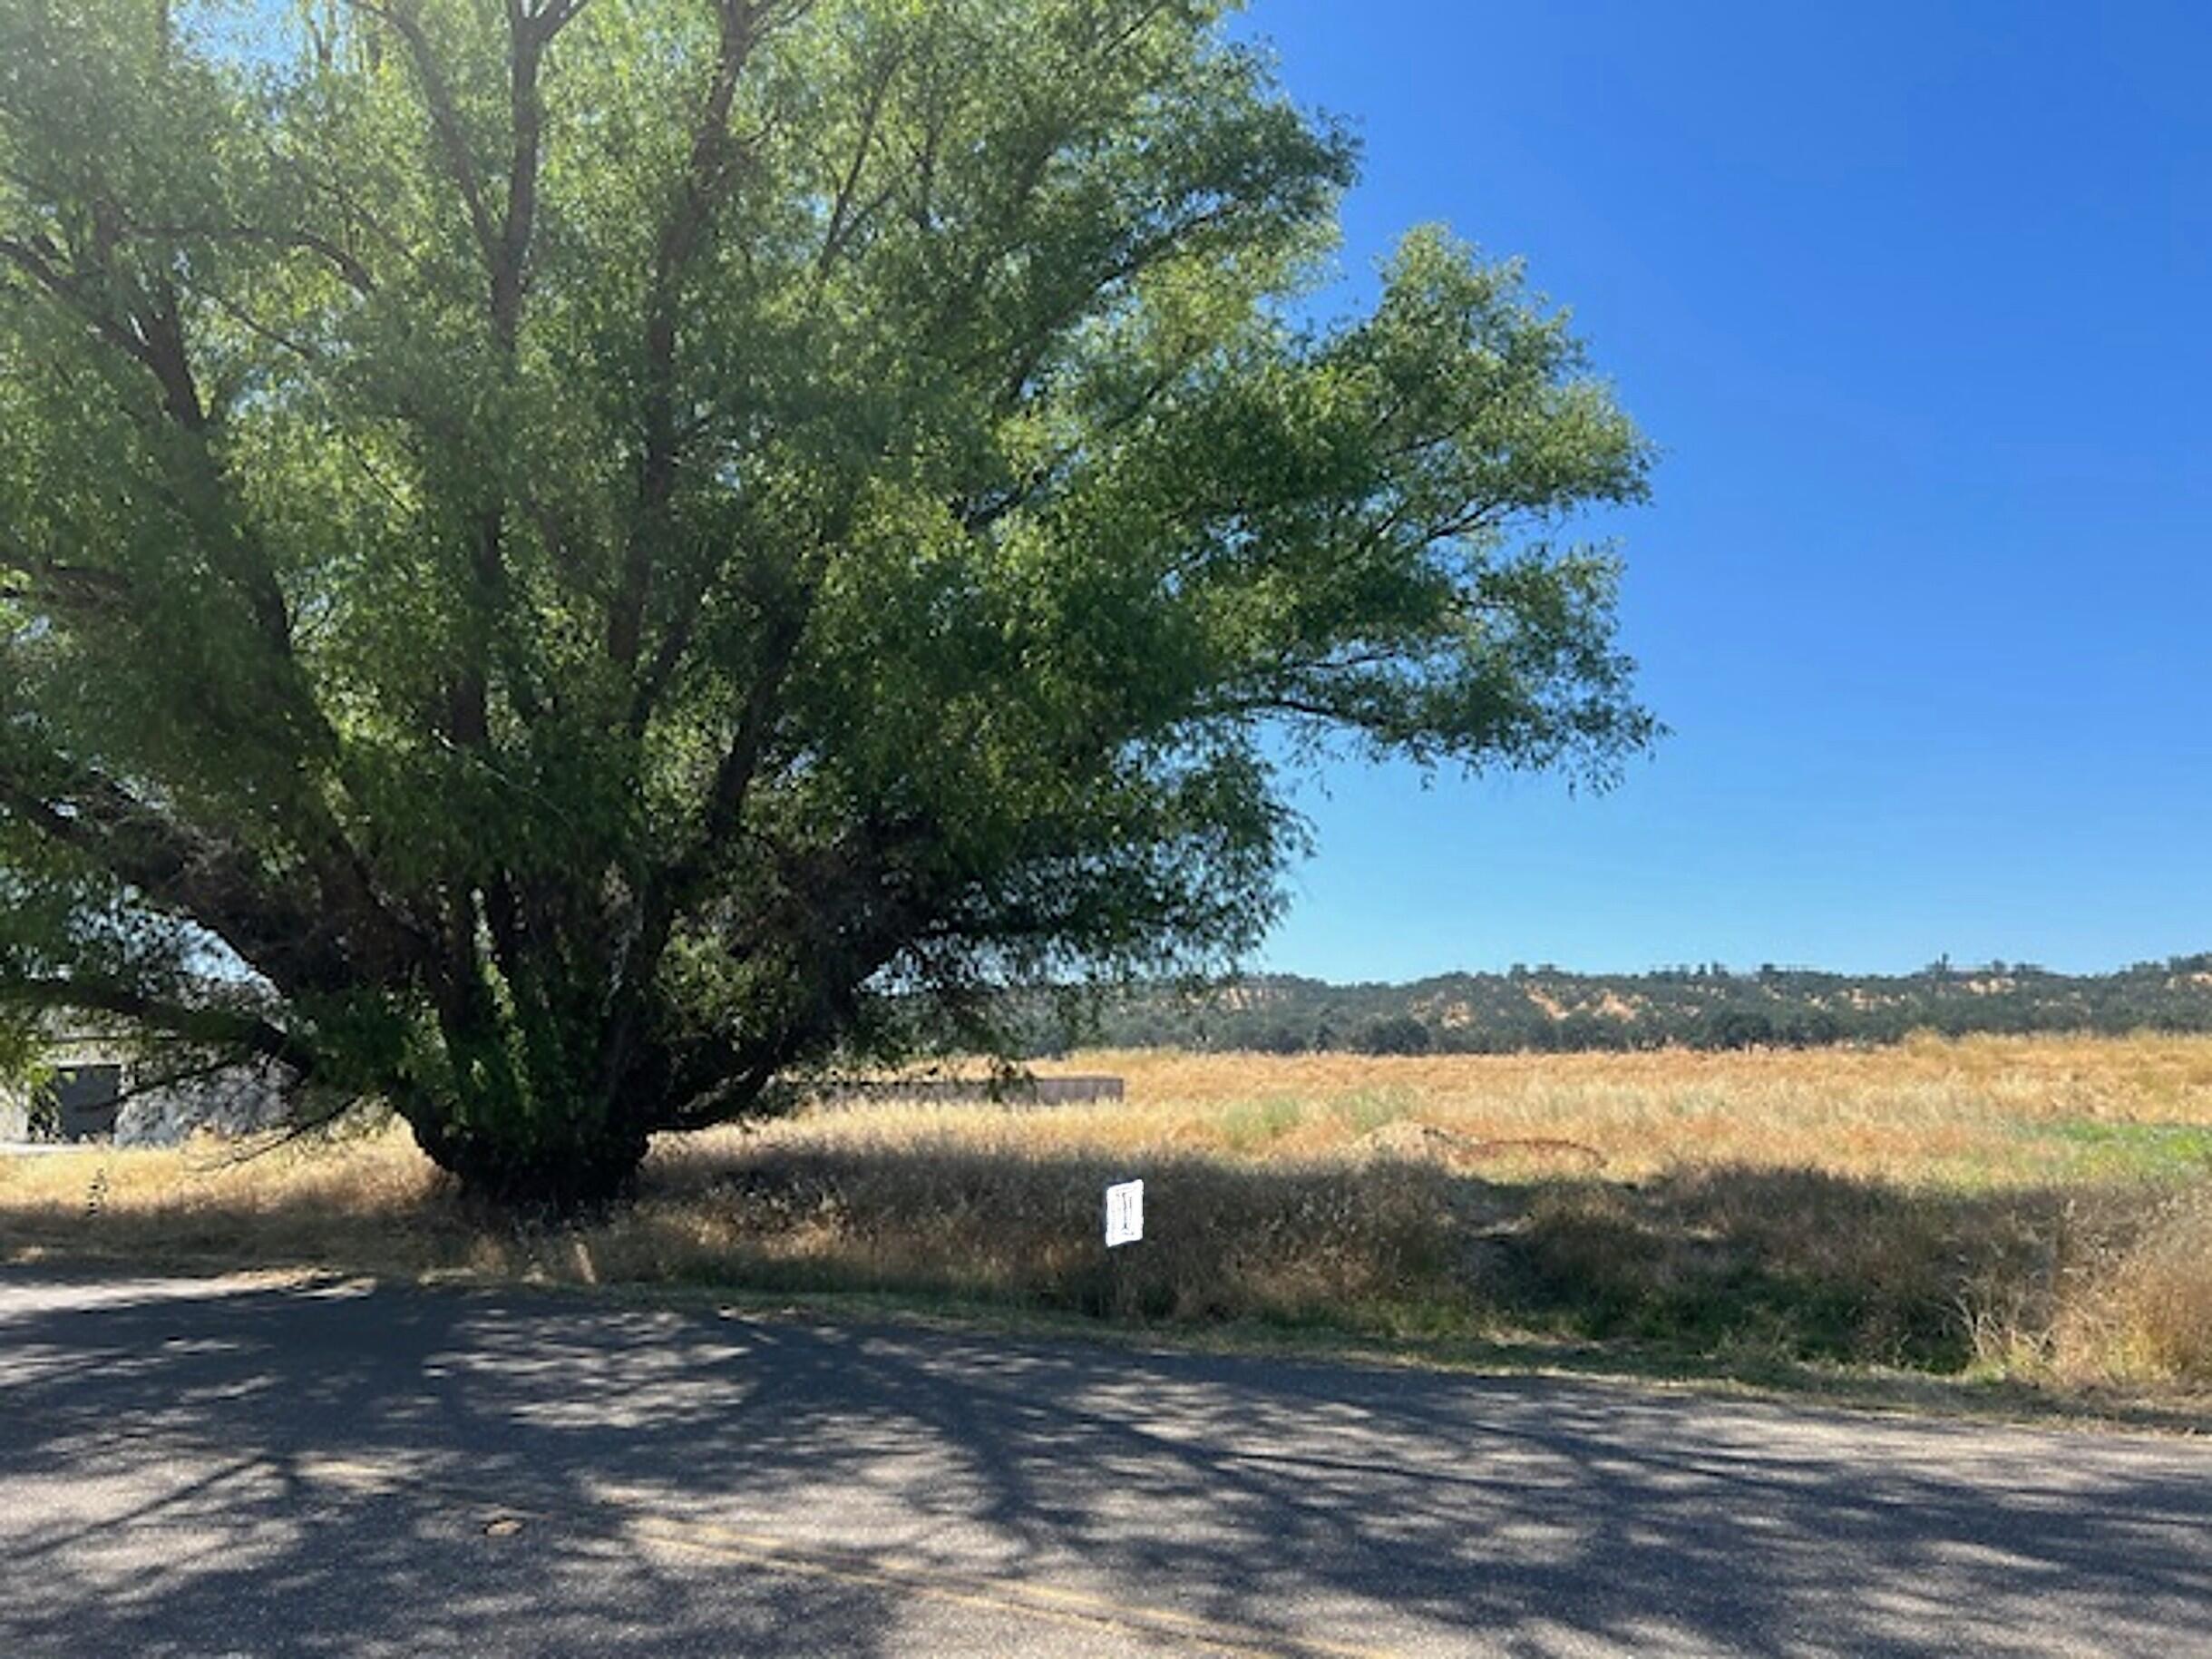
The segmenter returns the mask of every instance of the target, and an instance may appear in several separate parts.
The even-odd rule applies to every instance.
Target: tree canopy
[[[1355,151],[1343,131],[1295,107],[1210,0],[308,0],[287,10],[152,0],[0,0],[0,1010],[22,1039],[49,1009],[93,1011],[190,1049],[266,1056],[313,1097],[387,1098],[434,1158],[494,1196],[573,1203],[619,1187],[653,1133],[755,1111],[804,1067],[951,1029],[980,1042],[996,987],[1216,967],[1259,939],[1301,834],[1281,796],[1286,772],[1342,746],[1436,766],[1555,767],[1603,783],[1654,734],[1614,640],[1615,559],[1564,533],[1577,510],[1642,496],[1649,453],[1557,310],[1437,229],[1407,236],[1365,313],[1329,320],[1318,298]]]

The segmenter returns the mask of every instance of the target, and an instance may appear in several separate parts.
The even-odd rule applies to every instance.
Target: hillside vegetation
[[[2060,974],[2026,963],[1954,967],[1945,959],[1911,975],[1857,975],[1770,966],[1736,973],[1717,963],[1632,974],[1590,974],[1517,966],[1504,974],[1456,973],[1403,983],[1335,984],[1291,975],[1254,975],[1204,991],[1156,986],[1125,995],[1102,1010],[1096,1036],[1107,1046],[1293,1053],[1345,1049],[1374,1054],[1622,1051],[1676,1046],[1709,1049],[1897,1041],[1917,1030],[1944,1034],[2212,1032],[2212,952],[2090,975]],[[1051,1020],[1037,1012],[1028,1018],[1037,1049],[1049,1051],[1058,1033]]]

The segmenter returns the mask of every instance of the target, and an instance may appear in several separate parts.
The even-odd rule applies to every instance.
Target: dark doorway
[[[45,1112],[63,1140],[83,1140],[112,1135],[116,1127],[122,1086],[120,1064],[92,1064],[58,1068],[46,1091]]]

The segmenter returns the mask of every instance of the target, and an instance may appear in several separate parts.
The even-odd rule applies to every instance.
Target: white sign
[[[1106,1186],[1105,1190],[1105,1243],[1109,1248],[1141,1240],[1143,1234],[1144,1183],[1137,1180]]]

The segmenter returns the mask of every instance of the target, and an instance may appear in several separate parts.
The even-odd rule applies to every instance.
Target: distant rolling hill
[[[1159,985],[1123,995],[1100,1009],[1093,1030],[1069,1032],[1039,1015],[1028,1023],[1044,1049],[1079,1039],[1115,1047],[1177,1047],[1287,1052],[1334,1049],[1384,1053],[1627,1049],[1677,1046],[1713,1049],[1897,1041],[1910,1032],[2212,1032],[2212,952],[2087,975],[2059,974],[2026,963],[1956,967],[1944,960],[1910,975],[1858,975],[1771,966],[1743,973],[1714,964],[1630,974],[1581,974],[1546,966],[1492,973],[1455,973],[1398,984],[1338,984],[1291,975],[1251,975],[1201,991]]]

